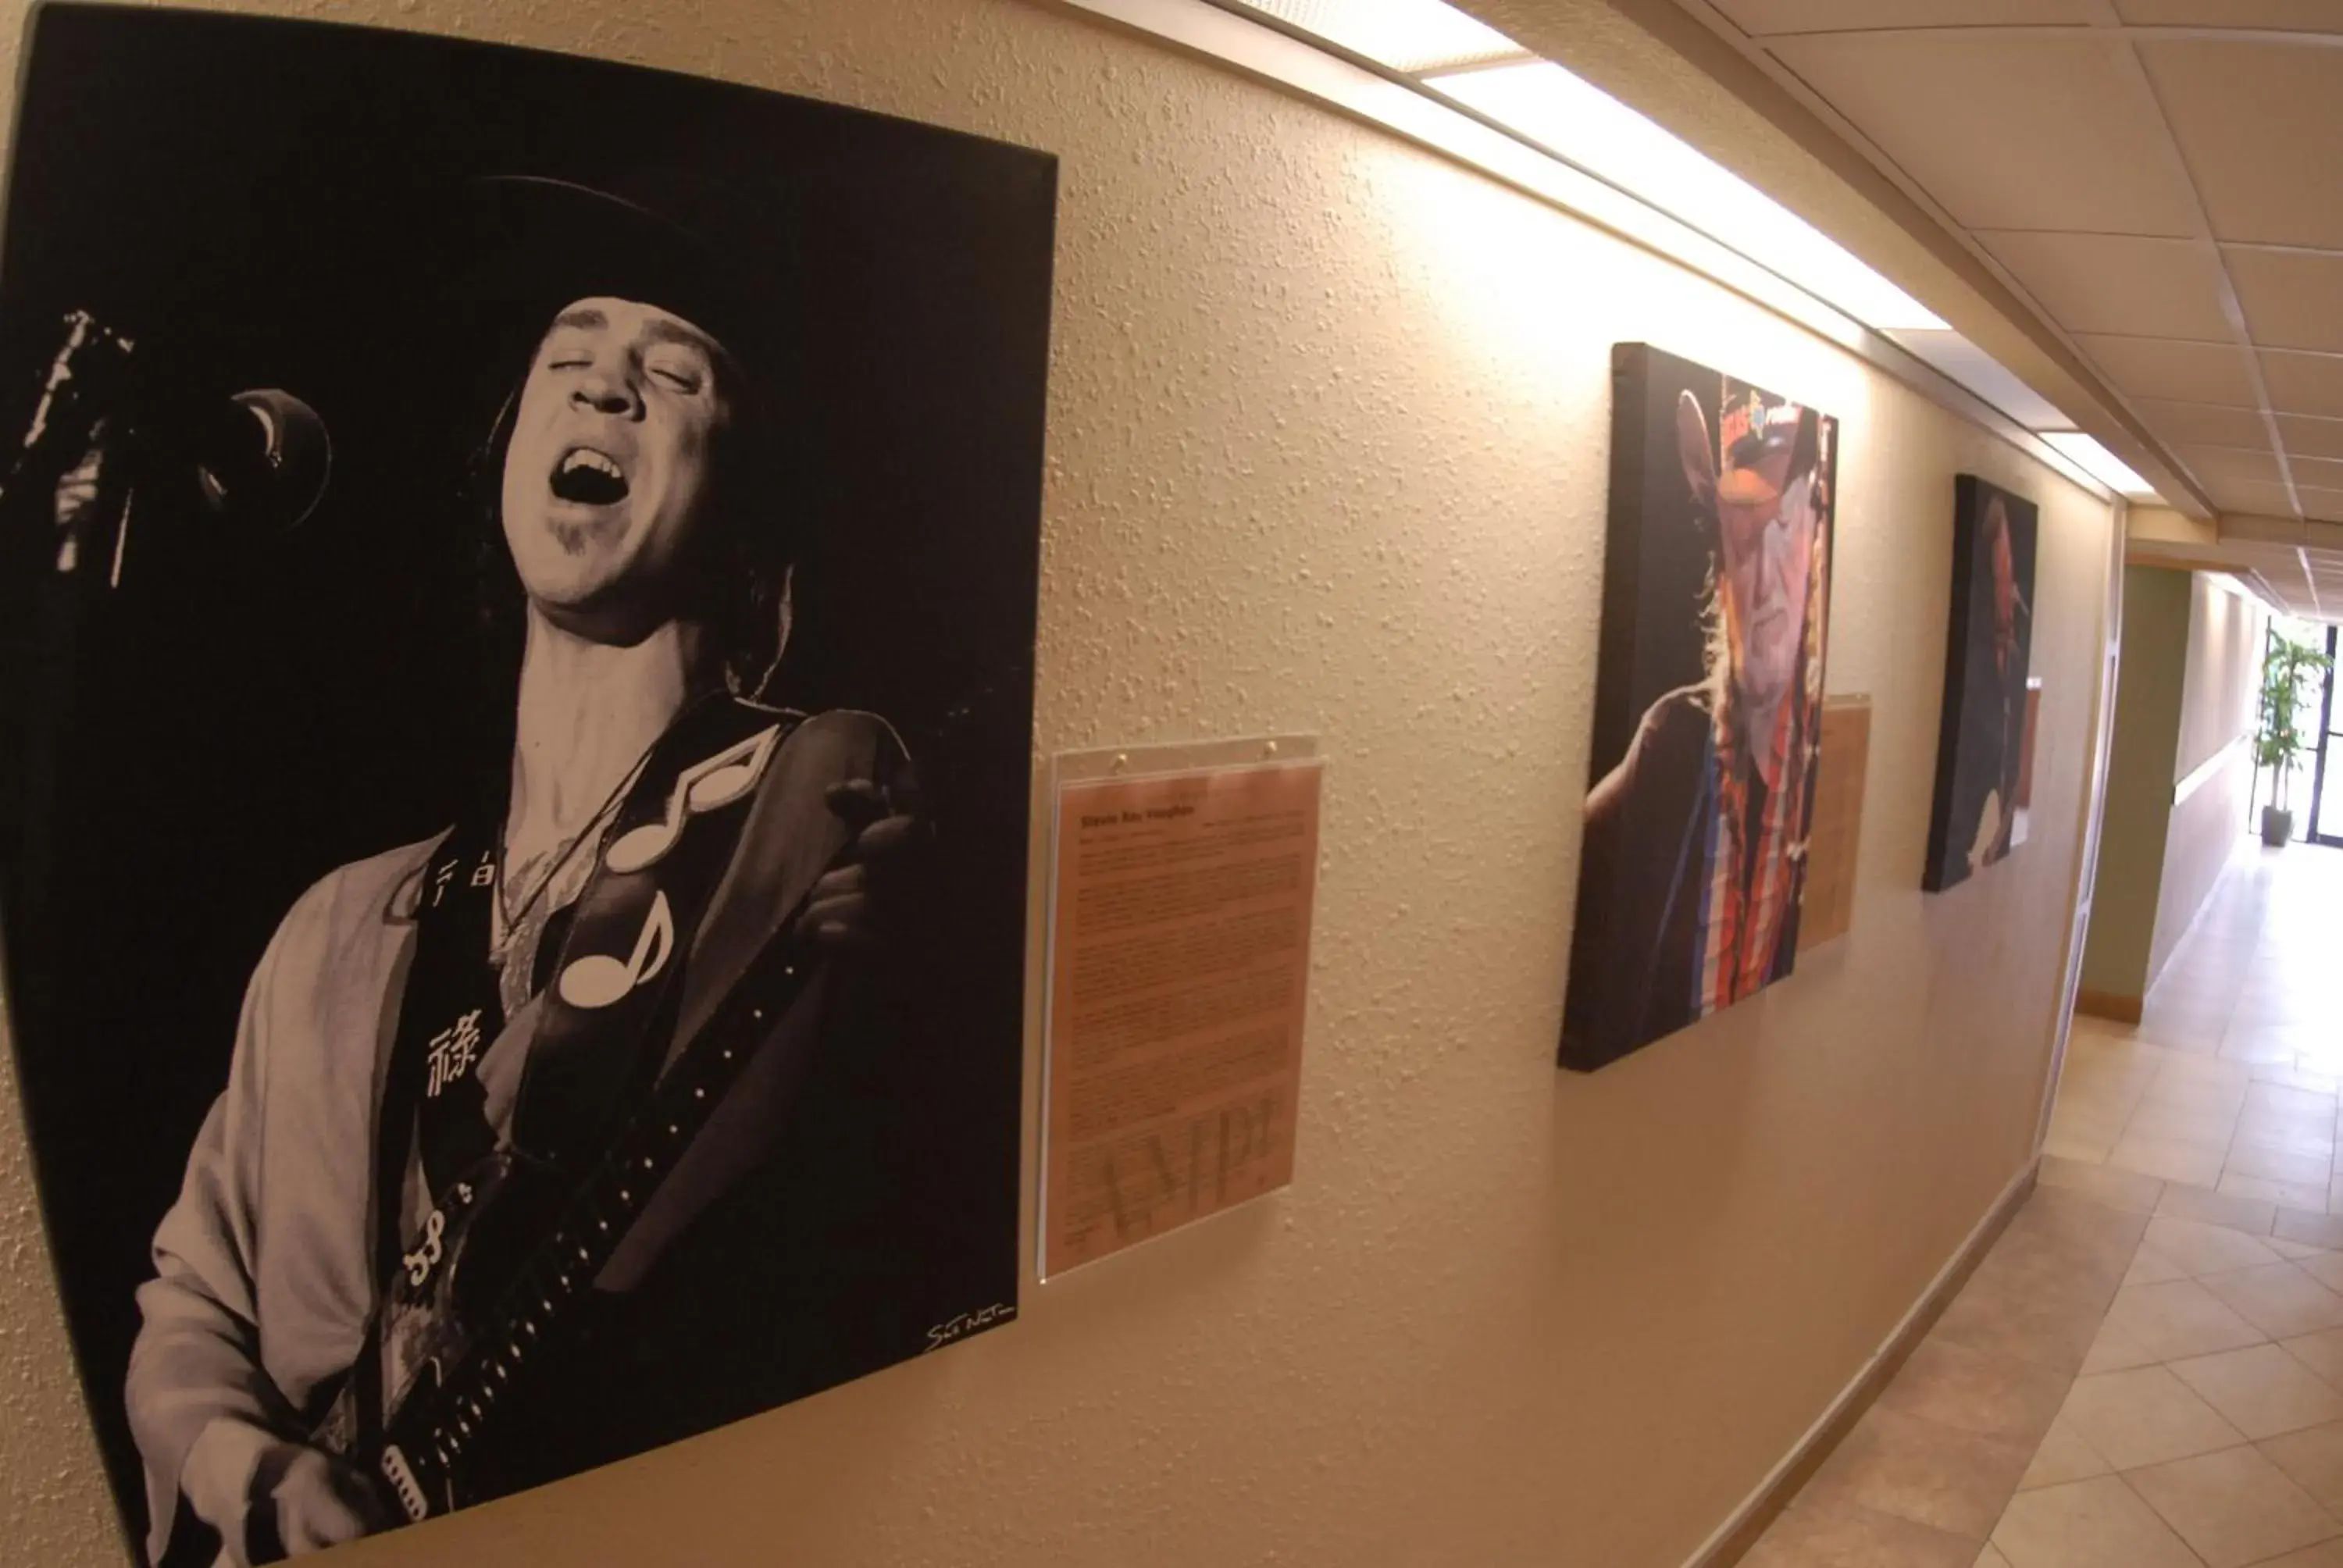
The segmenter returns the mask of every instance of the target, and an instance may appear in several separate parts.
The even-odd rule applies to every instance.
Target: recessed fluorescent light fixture
[[[2151,485],[2097,439],[2077,431],[2043,431],[2040,437],[2066,458],[2108,487],[2131,498],[2148,499],[2160,498]]]
[[[1529,53],[1504,35],[1441,0],[1246,0],[1250,7],[1393,70],[1409,74],[1527,57]]]
[[[1555,64],[1541,61],[1448,75],[1426,74],[1425,85],[1540,145],[1559,157],[1636,196],[1757,262],[1878,332],[1904,329],[1945,329],[1947,324],[1818,230],[1660,126]]]

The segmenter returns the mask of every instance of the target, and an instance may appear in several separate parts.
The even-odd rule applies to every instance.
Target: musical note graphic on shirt
[[[611,841],[604,855],[605,864],[613,873],[627,874],[640,871],[656,863],[673,848],[689,816],[717,810],[741,799],[753,789],[780,735],[777,726],[745,739],[689,767],[679,776],[661,819],[638,826]]]
[[[660,973],[671,955],[674,943],[673,920],[668,899],[662,890],[655,894],[654,902],[631,954],[624,960],[608,954],[596,954],[575,960],[565,968],[558,984],[561,1000],[584,1010],[611,1006]]]

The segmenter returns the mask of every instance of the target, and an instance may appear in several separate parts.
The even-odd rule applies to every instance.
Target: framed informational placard
[[[1045,1278],[1284,1186],[1292,1180],[1323,769],[1305,737],[1219,745],[1084,754],[1060,759],[1053,819],[1039,1269]]]
[[[1816,780],[1798,938],[1801,955],[1845,934],[1851,929],[1855,889],[1856,864],[1866,779],[1873,701],[1867,695],[1827,697],[1821,716],[1822,758]]]

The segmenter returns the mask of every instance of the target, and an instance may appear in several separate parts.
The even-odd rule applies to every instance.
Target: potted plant
[[[2257,767],[2272,770],[2272,795],[2262,814],[2261,836],[2266,846],[2283,847],[2293,836],[2293,814],[2288,804],[2294,762],[2308,748],[2300,728],[2300,718],[2307,700],[2303,686],[2331,665],[2328,654],[2274,632],[2266,654],[2260,699],[2259,727],[2253,744]]]

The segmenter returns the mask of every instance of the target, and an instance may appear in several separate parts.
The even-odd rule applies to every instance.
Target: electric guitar
[[[749,873],[734,903],[770,909],[793,893],[785,919],[760,921],[761,948],[729,943],[746,961],[709,1010],[686,1000],[676,1030],[689,1040],[581,1178],[500,1148],[449,1185],[366,1335],[362,1355],[382,1357],[387,1338],[399,1381],[385,1389],[379,1422],[367,1421],[355,1375],[347,1380],[312,1441],[377,1476],[409,1521],[420,1521],[495,1495],[493,1439],[503,1413],[527,1398],[533,1372],[575,1326],[583,1300],[758,1053],[810,1041],[815,1020],[797,1014],[819,1006],[820,950],[794,931],[820,873],[841,862],[855,833],[825,806],[826,786],[872,772],[854,752],[868,751],[868,716],[833,713],[800,724],[774,759],[783,797],[776,815],[799,869],[757,875],[753,816],[733,874]],[[847,729],[846,759],[809,736]],[[719,940],[694,952],[722,972],[728,943]]]

